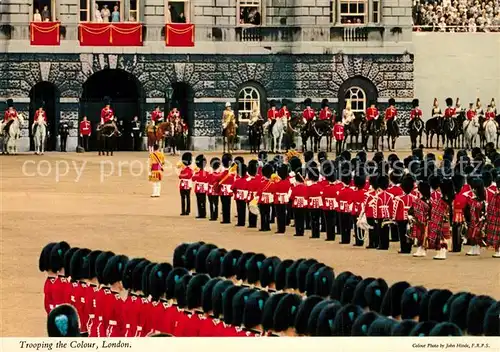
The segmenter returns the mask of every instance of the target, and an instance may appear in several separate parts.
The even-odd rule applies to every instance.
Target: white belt
[[[231,192],[231,185],[221,185],[221,189],[225,192]]]
[[[238,190],[237,193],[238,197],[242,198],[243,199],[248,197],[249,192],[246,190]]]
[[[196,185],[197,188],[205,191],[208,189],[208,183],[197,182]]]
[[[113,320],[109,320],[109,325],[112,326],[116,326],[117,324],[117,322]]]
[[[288,203],[289,201],[289,194],[287,193],[277,193],[278,201],[284,203]]]
[[[183,187],[191,187],[192,183],[192,181],[190,180],[181,180],[180,183]]]
[[[96,318],[95,317],[95,315],[93,314],[89,314],[89,318],[92,319]]]
[[[270,193],[265,192],[261,194],[263,195],[262,196],[261,199],[267,201],[271,203],[272,201],[273,203],[273,198],[274,198],[272,193]]]

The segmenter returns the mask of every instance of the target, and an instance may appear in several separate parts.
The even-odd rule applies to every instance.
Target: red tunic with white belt
[[[174,121],[175,119],[180,117],[180,113],[179,111],[175,111],[175,113],[172,109],[172,111],[170,111],[167,117],[168,120],[170,121]]]
[[[413,108],[410,113],[410,120],[412,120],[418,117],[418,118],[422,118],[422,116],[423,114],[421,109],[417,107],[418,108]]]
[[[329,184],[325,186],[324,185],[322,197],[323,195],[323,205],[322,209],[326,211],[333,211],[337,209],[338,208],[337,199],[338,193],[336,187],[336,183],[327,183]]]
[[[495,116],[496,117],[494,112],[493,111],[489,111],[485,113],[485,120],[495,120]]]
[[[247,202],[249,202],[253,200],[253,199],[257,197],[259,189],[261,182],[262,176],[249,176],[247,179],[247,185],[248,195]]]
[[[376,219],[391,219],[393,214],[393,200],[394,196],[386,191],[382,189],[375,197],[376,201],[376,205],[374,211],[373,217]]]
[[[352,209],[352,203],[353,189],[347,185],[341,183],[341,187],[338,196],[338,211],[341,213],[351,213]]]
[[[405,194],[394,197],[394,208],[393,219],[396,221],[407,221],[408,219],[408,211],[413,205],[414,199],[415,201],[415,196],[410,193],[411,194]]]
[[[290,179],[285,179],[278,182],[273,186],[274,198],[274,204],[282,205],[286,205],[289,203],[291,192],[291,184],[289,180]]]
[[[297,183],[292,189],[291,199],[292,203],[292,207],[295,208],[302,209],[307,208],[308,204],[308,186],[307,186],[303,183]]]
[[[192,188],[192,184],[193,170],[189,167],[184,166],[181,170],[179,176],[179,181],[180,179],[179,185],[179,189],[182,190],[189,190]]]
[[[372,189],[369,189],[365,194],[364,208],[365,216],[368,218],[374,218],[375,209],[376,205],[376,197],[377,191]]]
[[[375,119],[379,114],[379,112],[377,108],[375,107],[369,107],[366,112],[366,117],[367,121],[371,121]]]
[[[163,112],[154,110],[151,114],[151,119],[155,122],[162,122],[164,118]]]
[[[236,179],[232,185],[232,189],[234,198],[237,201],[245,201],[247,200],[249,195],[248,186],[249,182],[248,177],[243,177]]]
[[[402,196],[404,193],[401,187],[401,186],[393,184],[392,184],[388,187],[387,192],[391,194],[395,197],[398,196]]]
[[[4,114],[4,123],[5,123],[12,119],[17,118],[17,112],[15,108],[9,108],[11,109],[7,109]]]
[[[476,111],[472,109],[469,109],[468,111],[467,109],[466,116],[469,121],[473,119],[476,115]]]
[[[281,118],[286,117],[284,118],[290,119],[291,115],[289,110],[285,107],[282,107],[279,111],[278,117],[279,116]]]
[[[333,118],[333,112],[329,109],[327,108],[325,108],[320,111],[319,118],[321,120],[332,120]]]
[[[333,129],[333,135],[336,141],[343,141],[345,137],[344,132],[344,126],[341,124],[335,124],[334,128]]]
[[[101,124],[104,124],[110,121],[114,115],[113,109],[105,107],[101,110]]]
[[[387,108],[385,112],[385,120],[387,121],[392,120],[397,116],[397,112],[396,108],[391,106],[392,107]]]
[[[446,108],[444,116],[446,118],[454,117],[456,114],[456,108],[452,107],[447,107],[449,108]]]
[[[91,133],[91,125],[89,121],[82,121],[80,122],[79,131],[80,135],[85,136],[89,136]]]
[[[43,119],[44,122],[47,123],[47,116],[45,111],[43,110],[38,110],[35,112],[34,121],[35,123],[41,119]]]
[[[316,182],[308,186],[308,208],[311,209],[321,209],[323,205],[323,201],[322,197],[323,193],[323,185],[318,182]]]
[[[208,193],[209,183],[209,176],[210,176],[208,172],[204,170],[199,170],[194,173],[192,177],[192,181],[194,182],[194,189],[195,193],[201,194],[205,194]]]
[[[274,107],[272,108],[270,108],[267,113],[267,117],[269,121],[275,120],[280,117],[279,115],[279,111]]]
[[[315,110],[309,107],[305,108],[307,109],[304,109],[302,114],[303,118],[307,121],[312,121],[315,116]]]
[[[234,183],[235,179],[235,175],[233,174],[229,174],[229,170],[224,170],[219,176],[219,191],[221,196],[229,196],[229,197],[233,196],[232,185]]]
[[[274,182],[264,177],[262,177],[262,178],[258,187],[259,187],[257,192],[258,202],[260,204],[273,204],[274,202],[274,193],[273,188],[276,184]]]
[[[48,276],[46,279],[44,286],[44,306],[47,314],[49,314],[51,310],[55,308],[54,301],[53,302],[52,292],[54,288],[54,285],[57,280],[57,276]]]
[[[351,197],[351,215],[355,216],[359,216],[360,215],[362,210],[363,204],[366,198],[366,194],[367,190],[365,188],[361,188],[359,189],[353,189]]]

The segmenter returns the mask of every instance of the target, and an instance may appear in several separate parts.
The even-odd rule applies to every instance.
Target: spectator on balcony
[[[114,9],[111,15],[111,22],[120,22],[120,14],[118,5],[116,5],[115,4]]]
[[[39,10],[40,9],[35,9],[35,13],[33,18],[33,22],[42,22],[42,18],[40,13]]]
[[[103,18],[102,17],[100,9],[99,11],[99,6],[96,2],[95,6],[94,17],[94,22],[101,23],[103,22]]]
[[[108,5],[104,5],[101,11],[101,16],[103,20],[103,22],[110,22],[110,15],[111,15],[109,10],[107,6]]]
[[[43,21],[47,22],[50,21],[50,12],[47,5],[46,4],[43,8],[41,15]]]
[[[249,24],[256,25],[256,26],[261,25],[261,15],[256,7],[255,7],[251,9],[249,15]]]
[[[181,12],[178,17],[177,21],[175,22],[180,23],[186,23],[186,18],[183,12]]]

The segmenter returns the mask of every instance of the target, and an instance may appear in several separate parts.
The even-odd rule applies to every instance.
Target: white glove
[[[132,136],[130,137],[133,137],[133,133],[129,134]]]
[[[80,135],[81,139],[83,136],[81,133]]]

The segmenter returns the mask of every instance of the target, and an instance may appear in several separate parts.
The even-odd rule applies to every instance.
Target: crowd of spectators
[[[416,31],[453,32],[500,32],[500,0],[414,0],[413,13],[413,19]]]

